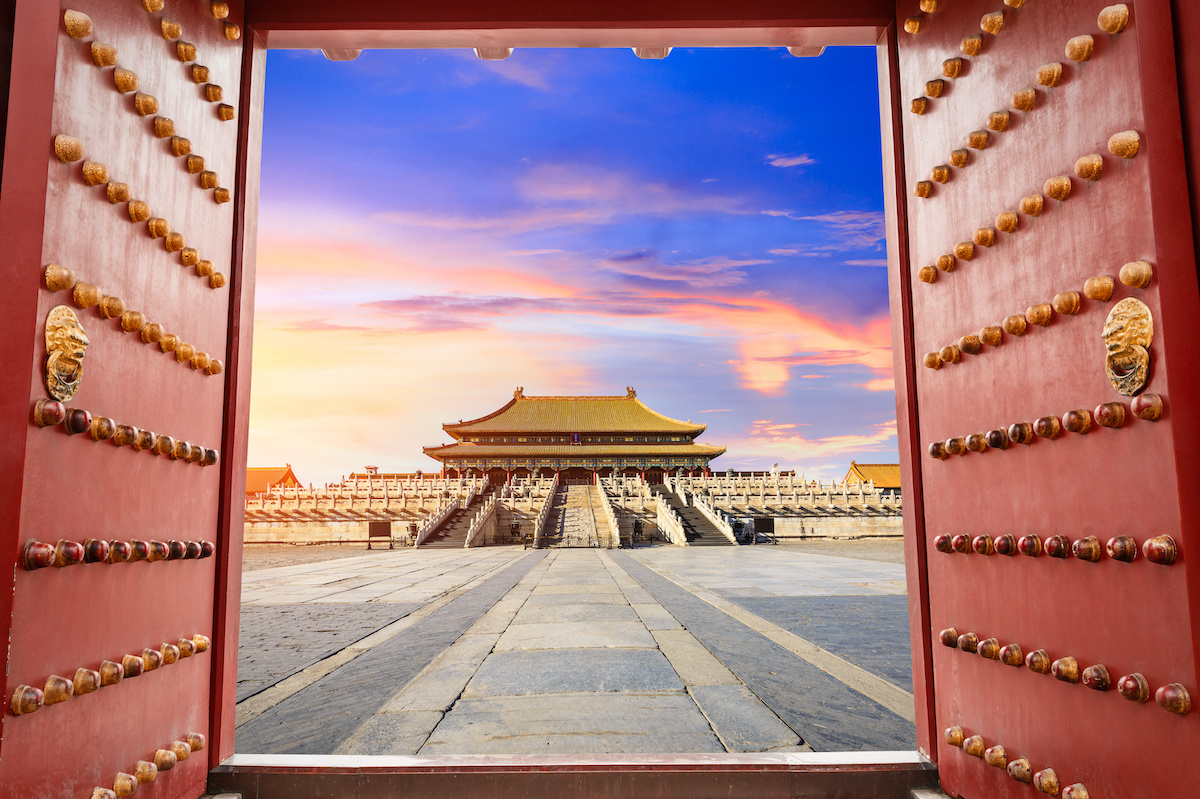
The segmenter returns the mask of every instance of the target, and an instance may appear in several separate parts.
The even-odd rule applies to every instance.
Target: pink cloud
[[[536,165],[517,180],[514,187],[525,206],[506,214],[491,216],[475,216],[408,211],[383,211],[371,218],[402,227],[423,228],[464,233],[502,233],[507,235],[581,225],[607,225],[631,216],[673,217],[717,213],[750,213],[742,199],[715,194],[699,193],[692,189],[649,181],[639,176],[589,165],[556,163]]]
[[[743,282],[748,274],[741,267],[772,263],[768,260],[754,259],[739,260],[722,257],[691,260],[678,263],[664,263],[656,251],[640,250],[611,256],[602,262],[610,270],[618,273],[655,280],[682,282],[698,287],[723,287]]]
[[[827,374],[828,367],[860,366],[875,374],[865,390],[885,390],[875,381],[891,374],[890,321],[886,315],[846,324],[835,323],[814,310],[797,308],[748,283],[748,269],[763,260],[722,256],[666,264],[656,252],[636,251],[599,260],[589,254],[549,250],[509,251],[495,245],[498,237],[509,234],[499,219],[465,219],[469,235],[445,235],[457,218],[417,214],[411,218],[435,228],[406,231],[399,246],[394,232],[366,217],[337,217],[326,212],[320,220],[303,212],[282,215],[286,225],[260,240],[260,279],[273,290],[260,307],[259,317],[274,324],[290,324],[315,336],[318,326],[352,328],[372,325],[406,334],[439,335],[501,329],[541,330],[551,316],[574,316],[619,327],[637,319],[642,330],[654,334],[719,337],[726,341],[717,360],[728,360],[741,388],[779,397],[795,375]],[[609,178],[582,182],[547,181],[547,196],[588,198],[587,203],[610,203],[628,189],[628,181]],[[613,291],[612,272],[627,276],[627,283]],[[730,200],[707,198],[699,206]],[[579,213],[596,214],[595,208],[582,208]],[[326,232],[327,237],[312,236],[313,230]]]

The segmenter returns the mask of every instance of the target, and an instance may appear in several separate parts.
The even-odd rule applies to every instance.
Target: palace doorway
[[[7,693],[18,708],[49,675],[69,674],[36,713],[4,716],[0,783],[29,795],[75,796],[112,777],[93,764],[141,761],[189,733],[205,735],[207,748],[189,747],[212,770],[147,789],[191,799],[211,784],[265,797],[318,788],[350,794],[407,790],[515,796],[530,791],[684,796],[737,789],[752,795],[904,795],[936,774],[946,792],[967,799],[1052,794],[1123,797],[1179,795],[1197,780],[1200,716],[1189,708],[1198,686],[1200,571],[1186,556],[1200,538],[1191,488],[1198,480],[1197,356],[1188,334],[1200,312],[1195,247],[1197,56],[1176,43],[1200,25],[1200,11],[1188,4],[1149,0],[1118,8],[1085,2],[877,2],[726,5],[485,3],[453,7],[372,2],[347,5],[261,0],[170,9],[178,21],[81,1],[85,19],[33,0],[17,0],[11,18],[2,214],[16,368],[3,379],[4,534],[11,584],[0,600],[9,640]],[[918,751],[880,755],[420,762],[318,764],[241,756],[233,760],[241,523],[253,323],[258,175],[265,48],[321,48],[346,54],[363,47],[714,46],[784,45],[801,48],[844,43],[878,46],[888,211],[888,260],[903,475]],[[66,277],[45,265],[73,263],[72,284],[127,335],[96,341],[93,352],[136,367],[108,375],[93,416],[39,405],[47,346],[44,319]],[[84,541],[110,523],[148,537],[167,528],[213,544],[214,558],[163,557],[140,565],[74,561],[75,546],[64,545],[46,564],[26,558],[26,540]],[[211,640],[204,669],[151,673],[85,697],[96,653],[151,651],[128,662],[172,662],[190,647],[150,649],[175,640]],[[168,133],[166,122],[211,147],[208,164],[180,154],[180,175],[146,168],[135,154],[151,129],[179,153],[192,144]],[[128,467],[128,449],[111,446],[100,410],[172,443],[152,466]],[[119,350],[159,318],[225,357],[219,360],[177,337],[166,347]],[[126,106],[110,118],[89,111],[94,71],[102,64]],[[76,204],[71,189],[108,184],[103,203]],[[147,193],[176,225],[124,205]],[[162,248],[202,269],[165,272]],[[114,63],[118,52],[153,66],[138,75]],[[154,107],[168,101],[180,111],[154,127]],[[812,87],[812,103],[832,102],[835,87]],[[141,183],[101,180],[120,165]],[[196,41],[174,42],[172,21]],[[149,232],[131,240],[128,217]],[[64,171],[87,153],[89,170]],[[104,732],[64,738],[63,728]],[[207,63],[191,65],[198,43]]]

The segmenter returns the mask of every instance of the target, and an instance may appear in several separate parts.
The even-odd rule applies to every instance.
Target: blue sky
[[[709,424],[701,440],[730,447],[714,468],[765,469],[776,463],[826,478],[842,476],[850,460],[873,462],[896,460],[883,223],[876,62],[873,48],[830,48],[819,58],[796,59],[782,49],[676,49],[664,61],[639,61],[629,49],[518,50],[506,61],[481,61],[470,51],[367,51],[356,61],[335,63],[307,50],[268,53],[250,452],[250,465],[292,463],[302,481],[322,483],[370,463],[389,470],[435,469],[420,447],[446,442],[440,423],[481,416],[505,403],[519,384],[527,394],[622,394],[628,385],[660,413]]]

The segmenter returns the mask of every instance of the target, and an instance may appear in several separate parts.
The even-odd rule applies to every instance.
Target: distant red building
[[[267,493],[271,488],[278,487],[288,488],[302,485],[294,474],[291,466],[288,464],[283,467],[247,467],[246,495],[251,496],[262,493]]]

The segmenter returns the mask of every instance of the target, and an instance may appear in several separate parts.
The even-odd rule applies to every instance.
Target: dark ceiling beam
[[[749,0],[733,3],[723,0],[586,0],[577,3],[558,0],[468,0],[461,2],[370,0],[337,3],[330,0],[246,0],[245,22],[275,48],[349,49],[399,47],[535,47],[558,46],[614,47],[721,46],[776,46],[809,47],[833,44],[874,44],[880,30],[895,20],[895,0]]]

